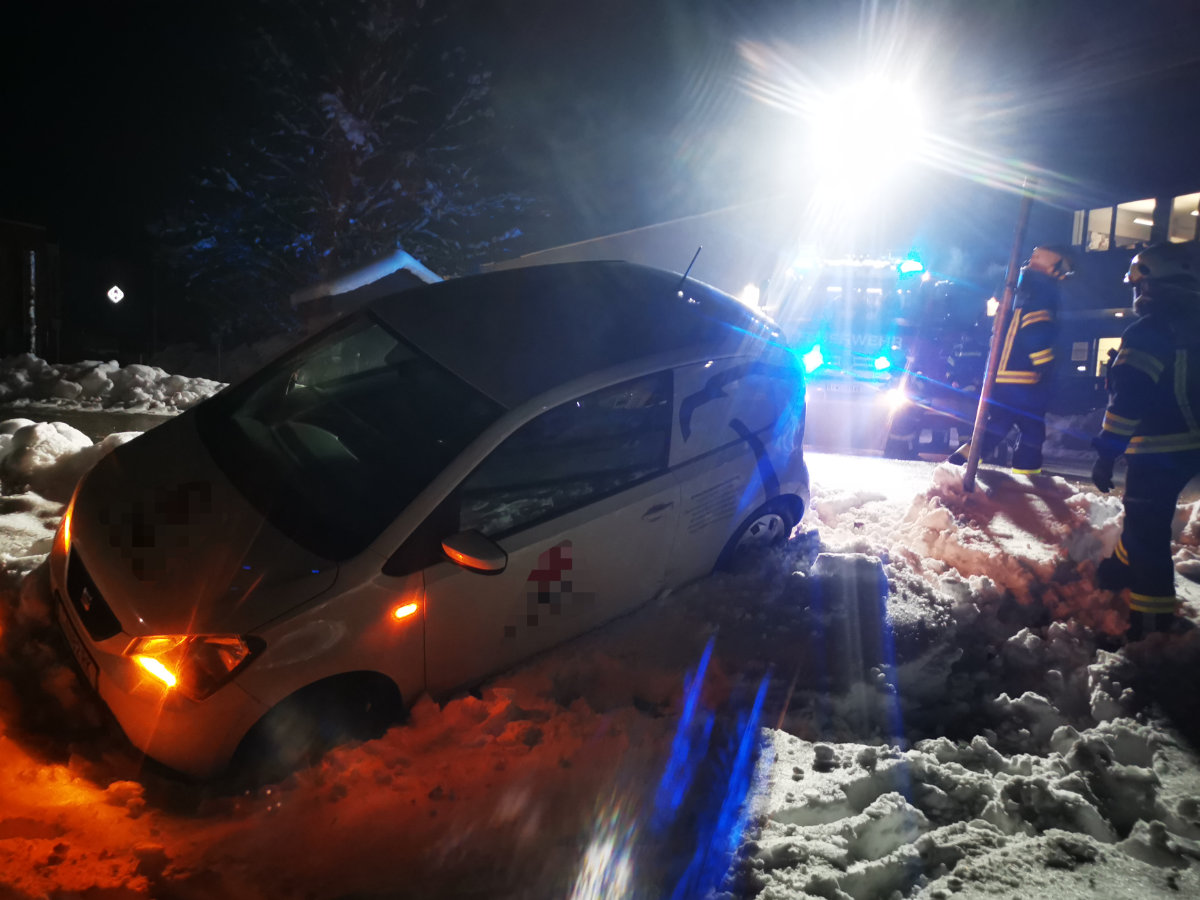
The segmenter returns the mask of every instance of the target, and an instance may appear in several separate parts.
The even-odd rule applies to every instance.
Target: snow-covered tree
[[[201,305],[228,328],[261,327],[291,291],[402,247],[442,274],[460,274],[491,255],[492,248],[518,235],[525,198],[489,186],[483,168],[490,121],[490,74],[453,41],[454,4],[404,0],[277,0],[266,7],[276,21],[257,29],[252,43],[253,75],[245,87],[260,112],[249,134],[231,143],[220,161],[203,172],[186,204],[159,227],[172,269],[184,279],[188,299]]]

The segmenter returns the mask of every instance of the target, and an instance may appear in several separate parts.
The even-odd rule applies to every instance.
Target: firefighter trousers
[[[1101,564],[1108,581],[1130,588],[1129,606],[1132,611],[1153,614],[1172,614],[1176,612],[1175,573],[1171,550],[1172,526],[1180,493],[1192,478],[1200,474],[1200,449],[1176,453],[1133,454],[1126,457],[1128,467],[1123,502],[1125,515],[1122,533],[1113,556]]]
[[[1041,382],[1031,385],[996,384],[989,399],[984,438],[980,448],[980,459],[988,459],[1014,426],[1019,430],[1019,439],[1012,456],[1012,468],[1016,470],[1035,471],[1042,467],[1042,447],[1046,436],[1045,414],[1049,399],[1049,384],[1044,376]]]

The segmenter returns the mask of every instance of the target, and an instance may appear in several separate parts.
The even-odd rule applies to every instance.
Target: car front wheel
[[[280,703],[265,715],[244,738],[232,763],[230,774],[234,780],[248,786],[277,781],[298,769],[316,762],[328,751],[341,744],[375,739],[404,717],[403,703],[395,685],[383,678],[362,673],[337,677],[309,686]]]

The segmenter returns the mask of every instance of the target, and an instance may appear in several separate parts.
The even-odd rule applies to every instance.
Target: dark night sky
[[[99,4],[26,4],[6,12],[11,51],[2,56],[6,134],[0,149],[4,175],[0,187],[0,215],[51,226],[63,241],[89,240],[117,246],[138,236],[143,221],[170,192],[175,179],[193,170],[218,149],[236,111],[235,73],[224,71],[221,62],[235,16],[232,4],[173,4],[118,2]]]
[[[461,17],[460,40],[488,60],[495,73],[496,157],[519,186],[552,198],[558,213],[556,235],[572,240],[712,207],[763,188],[774,174],[754,153],[788,122],[781,114],[749,100],[739,85],[738,40],[756,40],[779,49],[797,70],[828,82],[895,48],[888,16],[900,7],[908,39],[926,58],[925,75],[938,84],[937,109],[953,128],[975,114],[974,139],[1001,158],[1026,158],[1078,179],[1081,207],[1094,191],[1124,200],[1126,190],[1200,188],[1200,66],[1194,37],[1200,33],[1200,5],[1190,0],[1060,2],[937,0],[904,4],[766,0],[482,0]],[[180,195],[187,177],[214,155],[248,115],[235,44],[261,13],[261,4],[221,1],[200,4],[111,0],[94,4],[30,3],[5,13],[10,50],[1,59],[5,124],[0,146],[0,217],[47,224],[66,249],[83,243],[115,251],[139,242],[144,222]]]

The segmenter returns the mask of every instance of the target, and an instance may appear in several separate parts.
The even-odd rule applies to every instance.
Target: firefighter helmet
[[[1153,280],[1161,284],[1168,284],[1191,293],[1200,293],[1200,250],[1195,243],[1165,243],[1153,245],[1141,251],[1133,257],[1124,280],[1127,284],[1136,285],[1144,280]]]
[[[1064,279],[1073,273],[1073,262],[1065,249],[1055,246],[1039,246],[1034,247],[1026,266],[1060,280]]]
[[[1123,281],[1132,286],[1134,297],[1133,308],[1136,313],[1144,314],[1153,309],[1169,312],[1192,307],[1200,297],[1200,246],[1193,242],[1180,243],[1162,243],[1150,246],[1136,254]]]

